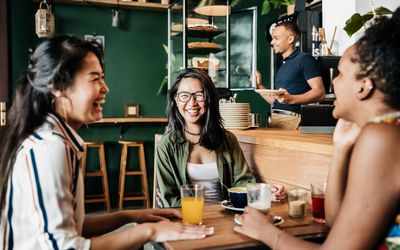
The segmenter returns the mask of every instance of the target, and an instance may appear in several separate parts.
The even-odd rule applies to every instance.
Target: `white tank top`
[[[187,170],[190,181],[194,184],[200,184],[204,185],[205,189],[204,197],[206,205],[212,204],[216,204],[222,201],[222,192],[217,168],[217,164],[216,162],[201,164],[196,164],[187,162]]]

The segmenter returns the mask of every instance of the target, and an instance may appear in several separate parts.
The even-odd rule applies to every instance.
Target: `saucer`
[[[237,211],[242,212],[244,211],[244,208],[237,208],[233,206],[230,202],[225,200],[226,201],[223,201],[221,202],[221,206],[226,209],[233,211]]]
[[[283,224],[284,220],[281,216],[274,216],[273,219],[273,224],[276,226]],[[236,224],[241,226],[241,222],[240,222],[236,219],[236,215],[234,218],[234,221]]]

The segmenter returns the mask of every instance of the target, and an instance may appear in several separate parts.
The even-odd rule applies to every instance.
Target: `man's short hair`
[[[275,27],[275,28],[281,26],[285,27],[288,30],[292,32],[295,38],[295,42],[299,39],[300,31],[296,23],[289,21],[282,21],[284,22],[277,23]]]

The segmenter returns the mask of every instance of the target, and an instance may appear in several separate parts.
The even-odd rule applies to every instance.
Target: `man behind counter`
[[[295,46],[299,36],[299,29],[293,22],[285,21],[276,25],[272,32],[272,39],[271,44],[275,52],[282,55],[283,61],[276,74],[274,88],[285,92],[279,95],[265,94],[260,95],[272,106],[271,119],[267,126],[269,127],[288,129],[297,129],[300,122],[300,112],[301,104],[306,104],[320,101],[325,98],[325,92],[320,70],[317,62],[313,57],[308,54],[300,52]],[[261,81],[261,75],[257,70],[257,89],[265,89]]]

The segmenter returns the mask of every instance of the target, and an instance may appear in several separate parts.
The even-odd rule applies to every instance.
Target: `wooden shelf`
[[[167,4],[156,3],[152,2],[140,3],[137,1],[125,1],[119,0],[118,3],[119,7],[123,9],[135,9],[139,10],[158,11],[165,11],[167,10],[169,5]],[[117,0],[50,0],[49,3],[54,4],[65,4],[76,5],[95,6],[116,7],[117,5]],[[33,2],[40,2],[40,0],[33,0]]]
[[[93,124],[108,124],[127,123],[166,123],[168,122],[168,118],[164,117],[151,117],[131,118],[124,118],[114,117],[116,118],[110,117],[108,117],[92,123]]]

